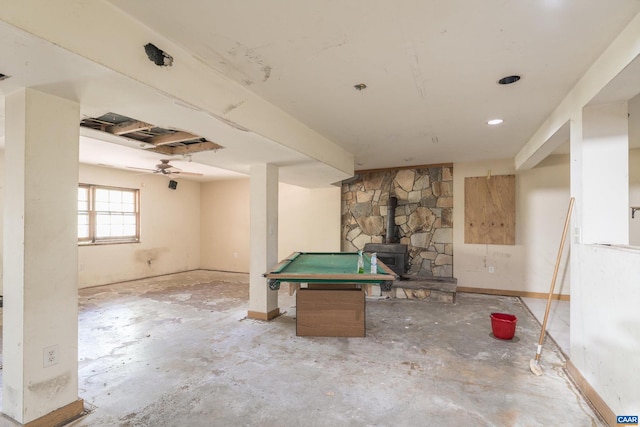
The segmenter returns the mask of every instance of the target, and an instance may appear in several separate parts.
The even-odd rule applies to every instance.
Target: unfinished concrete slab
[[[478,426],[546,426],[551,425],[604,426],[564,372],[562,355],[553,342],[545,343],[542,358],[544,376],[536,377],[529,371],[529,360],[534,356],[540,326],[517,298],[458,293],[456,304],[409,300],[368,300],[366,304],[366,338],[296,337],[294,298],[285,290],[278,294],[283,315],[270,322],[247,319],[248,274],[196,271],[82,290],[80,294],[79,392],[92,412],[70,426],[415,426],[473,425]],[[490,312],[512,313],[518,317],[515,338],[509,342],[492,337]]]

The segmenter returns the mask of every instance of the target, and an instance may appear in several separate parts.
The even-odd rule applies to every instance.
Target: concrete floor
[[[536,378],[529,370],[529,360],[534,356],[540,326],[517,298],[459,294],[455,305],[425,301],[397,300],[367,300],[367,338],[307,338],[295,336],[295,301],[282,286],[279,306],[286,313],[270,323],[246,319],[249,275],[228,273],[196,271],[80,291],[79,368],[79,394],[92,412],[69,426],[456,426],[604,426],[564,373],[562,354],[552,341],[545,345],[542,356],[545,375]],[[518,318],[516,337],[510,342],[492,337],[489,314],[496,311],[515,314]]]
[[[570,301],[566,301],[552,300],[547,321],[546,334],[552,338],[564,353],[566,355],[570,355]],[[527,298],[521,298],[524,303],[538,320],[542,325],[544,318],[544,314],[546,309],[547,299]]]

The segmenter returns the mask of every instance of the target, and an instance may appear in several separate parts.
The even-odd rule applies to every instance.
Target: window
[[[78,188],[78,242],[88,244],[134,242],[139,242],[139,190],[81,184]]]

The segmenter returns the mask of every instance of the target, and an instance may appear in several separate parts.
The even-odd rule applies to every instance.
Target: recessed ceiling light
[[[511,75],[502,78],[498,80],[498,84],[503,85],[507,85],[512,84],[520,80],[522,76],[516,75]]]
[[[503,123],[503,119],[494,119],[487,121],[487,124],[490,125],[498,125],[502,123]]]
[[[361,91],[367,88],[367,85],[363,83],[359,83],[359,84],[354,85],[354,88],[359,91]]]

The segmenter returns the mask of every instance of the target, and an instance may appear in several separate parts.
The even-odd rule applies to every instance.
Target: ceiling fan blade
[[[145,172],[139,175],[148,174],[161,174],[167,176],[175,175],[194,176],[204,176],[200,173],[185,172],[181,169],[174,166],[168,163],[170,161],[167,159],[162,159],[160,164],[156,165],[156,169],[141,168],[129,166],[126,167],[129,169],[143,171]]]
[[[128,169],[138,170],[151,172],[155,173],[156,171],[155,169],[139,168],[135,167],[127,166]]]
[[[195,173],[179,171],[175,171],[177,172],[172,172],[172,174],[190,176],[203,176],[203,174],[199,173]]]

